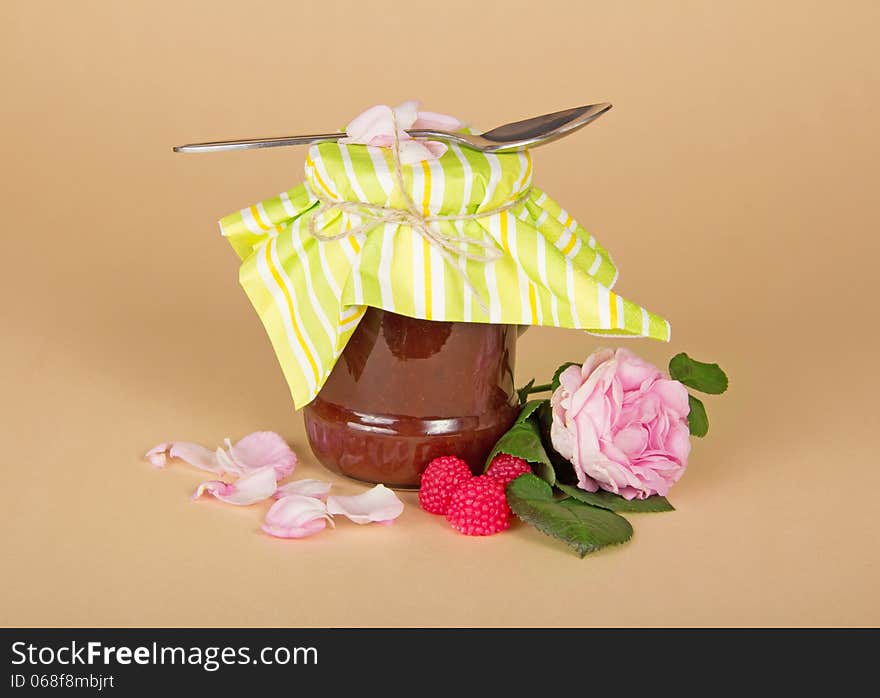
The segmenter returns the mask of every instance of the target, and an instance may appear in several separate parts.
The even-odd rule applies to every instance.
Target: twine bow
[[[484,234],[482,238],[473,238],[461,233],[451,234],[440,229],[438,223],[476,220],[498,214],[517,206],[529,196],[528,189],[511,201],[493,209],[471,214],[443,215],[424,215],[418,208],[404,185],[399,148],[399,137],[396,117],[392,112],[393,132],[393,145],[392,149],[394,184],[404,199],[405,208],[396,208],[359,201],[340,200],[312,192],[321,204],[308,219],[308,232],[319,241],[331,241],[365,233],[380,225],[391,223],[408,226],[438,250],[441,255],[460,275],[465,285],[484,310],[488,312],[488,307],[482,296],[469,279],[465,267],[466,262],[492,263],[504,256],[495,241]],[[328,235],[318,229],[317,221],[326,214],[337,211],[360,217],[364,222],[333,235]],[[478,248],[479,252],[474,253],[473,248]]]

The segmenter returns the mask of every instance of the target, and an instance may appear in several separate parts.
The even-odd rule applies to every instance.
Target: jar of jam
[[[317,397],[304,410],[306,430],[313,453],[328,469],[356,479],[402,488],[417,488],[422,471],[434,457],[453,454],[465,460],[474,472],[479,473],[492,446],[514,422],[519,410],[513,375],[518,327],[509,325],[421,320],[369,307]]]

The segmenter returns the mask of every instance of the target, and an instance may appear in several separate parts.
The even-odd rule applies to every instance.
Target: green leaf
[[[530,400],[524,404],[516,420],[517,424],[525,421],[531,417],[542,405],[550,401],[546,399]]]
[[[708,419],[704,404],[697,398],[689,393],[689,401],[690,411],[688,415],[688,420],[689,430],[692,436],[703,437],[707,434],[709,427]]]
[[[550,433],[552,425],[552,409],[548,399],[535,411],[533,419],[537,422],[545,450],[553,467],[556,482],[564,482],[577,483],[577,475],[571,462],[564,458],[554,449]]]
[[[551,384],[551,390],[554,391],[559,387],[560,383],[559,378],[562,372],[563,372],[568,368],[575,365],[579,366],[582,365],[575,362],[566,362],[559,367],[555,372],[552,379]]]
[[[532,474],[524,474],[512,481],[507,488],[508,503],[515,514],[524,521],[534,526],[544,533],[560,540],[573,547],[581,557],[600,548],[625,542],[631,538],[633,529],[626,519],[608,510],[591,506],[571,498],[560,500],[554,499],[552,488],[545,482]]]
[[[493,458],[499,453],[505,453],[525,460],[532,464],[539,477],[551,485],[555,484],[556,479],[555,472],[542,443],[538,427],[534,420],[527,418],[523,421],[515,423],[513,427],[500,438],[487,458],[484,471],[489,467]]]
[[[619,511],[637,513],[648,513],[674,511],[674,508],[666,498],[658,495],[653,496],[640,500],[636,499],[628,500],[611,492],[599,491],[594,493],[586,491],[574,486],[557,483],[557,487],[564,493],[575,499],[590,505],[613,511]]]
[[[530,388],[534,385],[535,379],[533,378],[521,388],[517,390],[518,397],[520,405],[525,405],[528,398]]]
[[[695,390],[709,394],[720,394],[726,391],[728,384],[728,378],[724,371],[716,364],[703,363],[692,359],[685,353],[679,353],[670,359],[669,368],[670,377]]]

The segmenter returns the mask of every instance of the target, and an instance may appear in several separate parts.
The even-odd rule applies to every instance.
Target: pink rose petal
[[[647,381],[654,381],[663,377],[662,371],[636,356],[626,349],[620,348],[617,352],[618,364],[617,375],[621,382],[623,389],[629,391],[638,389]]]
[[[687,464],[691,448],[690,433],[688,426],[686,422],[678,422],[670,428],[665,444],[666,450],[673,459],[683,466]]]
[[[278,487],[274,495],[276,499],[294,494],[321,499],[325,499],[331,488],[331,483],[315,479],[300,479]]]
[[[283,438],[276,433],[268,431],[262,431],[249,434],[228,448],[229,459],[242,474],[271,464],[275,469],[279,480],[293,473],[298,458]]]
[[[346,136],[338,142],[345,144],[358,144],[381,147],[393,146],[394,139],[394,124],[396,119],[401,164],[406,165],[441,157],[447,150],[447,146],[443,143],[435,141],[415,141],[405,131],[412,128],[448,130],[456,130],[462,127],[461,121],[453,117],[433,112],[418,111],[418,101],[408,101],[394,108],[384,105],[377,105],[369,108],[353,119],[346,128]]]
[[[659,380],[653,385],[652,389],[669,410],[681,417],[686,417],[690,410],[688,395],[688,391],[682,383],[672,380]]]
[[[642,453],[648,445],[648,431],[641,425],[636,424],[621,430],[614,436],[613,441],[614,445],[629,457],[632,458]]]
[[[283,438],[274,432],[256,432],[242,438],[234,445],[226,438],[226,449],[221,447],[212,451],[198,444],[187,442],[165,442],[157,445],[145,454],[145,458],[157,468],[165,467],[168,458],[178,458],[200,469],[219,474],[230,473],[242,475],[270,464],[275,468],[278,480],[291,474],[297,462],[297,457]]]
[[[271,464],[249,472],[233,483],[216,480],[205,482],[200,485],[192,497],[193,500],[197,499],[207,492],[216,498],[227,503],[237,505],[250,505],[271,497],[277,489],[276,470]]]
[[[216,458],[216,453],[198,444],[187,442],[166,442],[157,445],[145,454],[145,458],[151,462],[155,467],[161,468],[165,466],[168,458],[178,458],[200,469],[220,474],[224,470]]]
[[[167,463],[167,452],[170,448],[171,444],[167,442],[163,442],[150,449],[143,457],[150,462],[155,468],[163,468]]]
[[[429,147],[426,142],[414,140],[401,140],[399,144],[400,161],[402,165],[411,165],[426,160],[435,159],[435,155]],[[443,146],[443,153],[447,149]]]
[[[365,524],[373,522],[389,522],[397,518],[403,512],[403,504],[394,492],[383,485],[379,484],[369,490],[359,495],[351,496],[328,496],[327,501],[327,511],[332,515],[343,515],[358,524]]]
[[[460,120],[452,116],[428,111],[418,111],[417,118],[411,127],[414,129],[426,129],[450,131],[456,131],[462,128],[463,124]]]
[[[443,142],[427,140],[422,142],[424,145],[434,158],[440,158],[447,152],[448,146]]]
[[[274,503],[267,513],[261,529],[270,535],[281,538],[303,538],[314,534],[324,529],[328,521],[332,523],[332,519],[327,512],[326,505],[320,499],[295,494],[283,497]]]
[[[579,369],[581,373],[581,381],[586,380],[595,370],[598,366],[614,358],[614,350],[607,349],[598,349],[589,356]],[[570,387],[569,392],[575,392]]]
[[[386,105],[376,105],[366,110],[353,119],[346,128],[346,138],[343,142],[359,143],[370,145],[372,139],[380,135],[393,133],[392,109]]]
[[[564,387],[567,394],[572,394],[583,384],[583,376],[581,366],[573,365],[567,368],[560,374],[559,379],[560,385]]]
[[[398,126],[400,130],[406,130],[412,128],[419,117],[419,102],[416,100],[410,100],[401,104],[394,108],[394,113]]]

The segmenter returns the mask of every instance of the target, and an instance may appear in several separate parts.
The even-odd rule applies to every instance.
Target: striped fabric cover
[[[325,197],[404,208],[404,199],[394,187],[390,151],[386,148],[326,143],[310,147],[305,163],[305,184],[222,218],[220,228],[242,260],[240,281],[265,326],[277,354],[298,409],[310,402],[317,394],[367,308],[372,306],[423,319],[567,327],[610,336],[645,336],[668,341],[670,332],[669,322],[612,292],[618,272],[608,253],[555,201],[532,185],[532,162],[529,153],[494,155],[452,145],[440,159],[403,166],[404,184],[423,215],[459,215],[493,210],[530,191],[521,203],[503,212],[475,220],[437,223],[454,228],[459,235],[480,239],[489,236],[504,253],[499,260],[487,263],[469,261],[464,264],[469,279],[489,310],[484,309],[453,266],[417,232],[405,225],[381,223],[367,232],[330,241],[320,241],[309,235],[307,222],[319,206],[314,191]],[[339,212],[323,214],[316,222],[323,234],[332,235],[359,225],[369,218]]]

